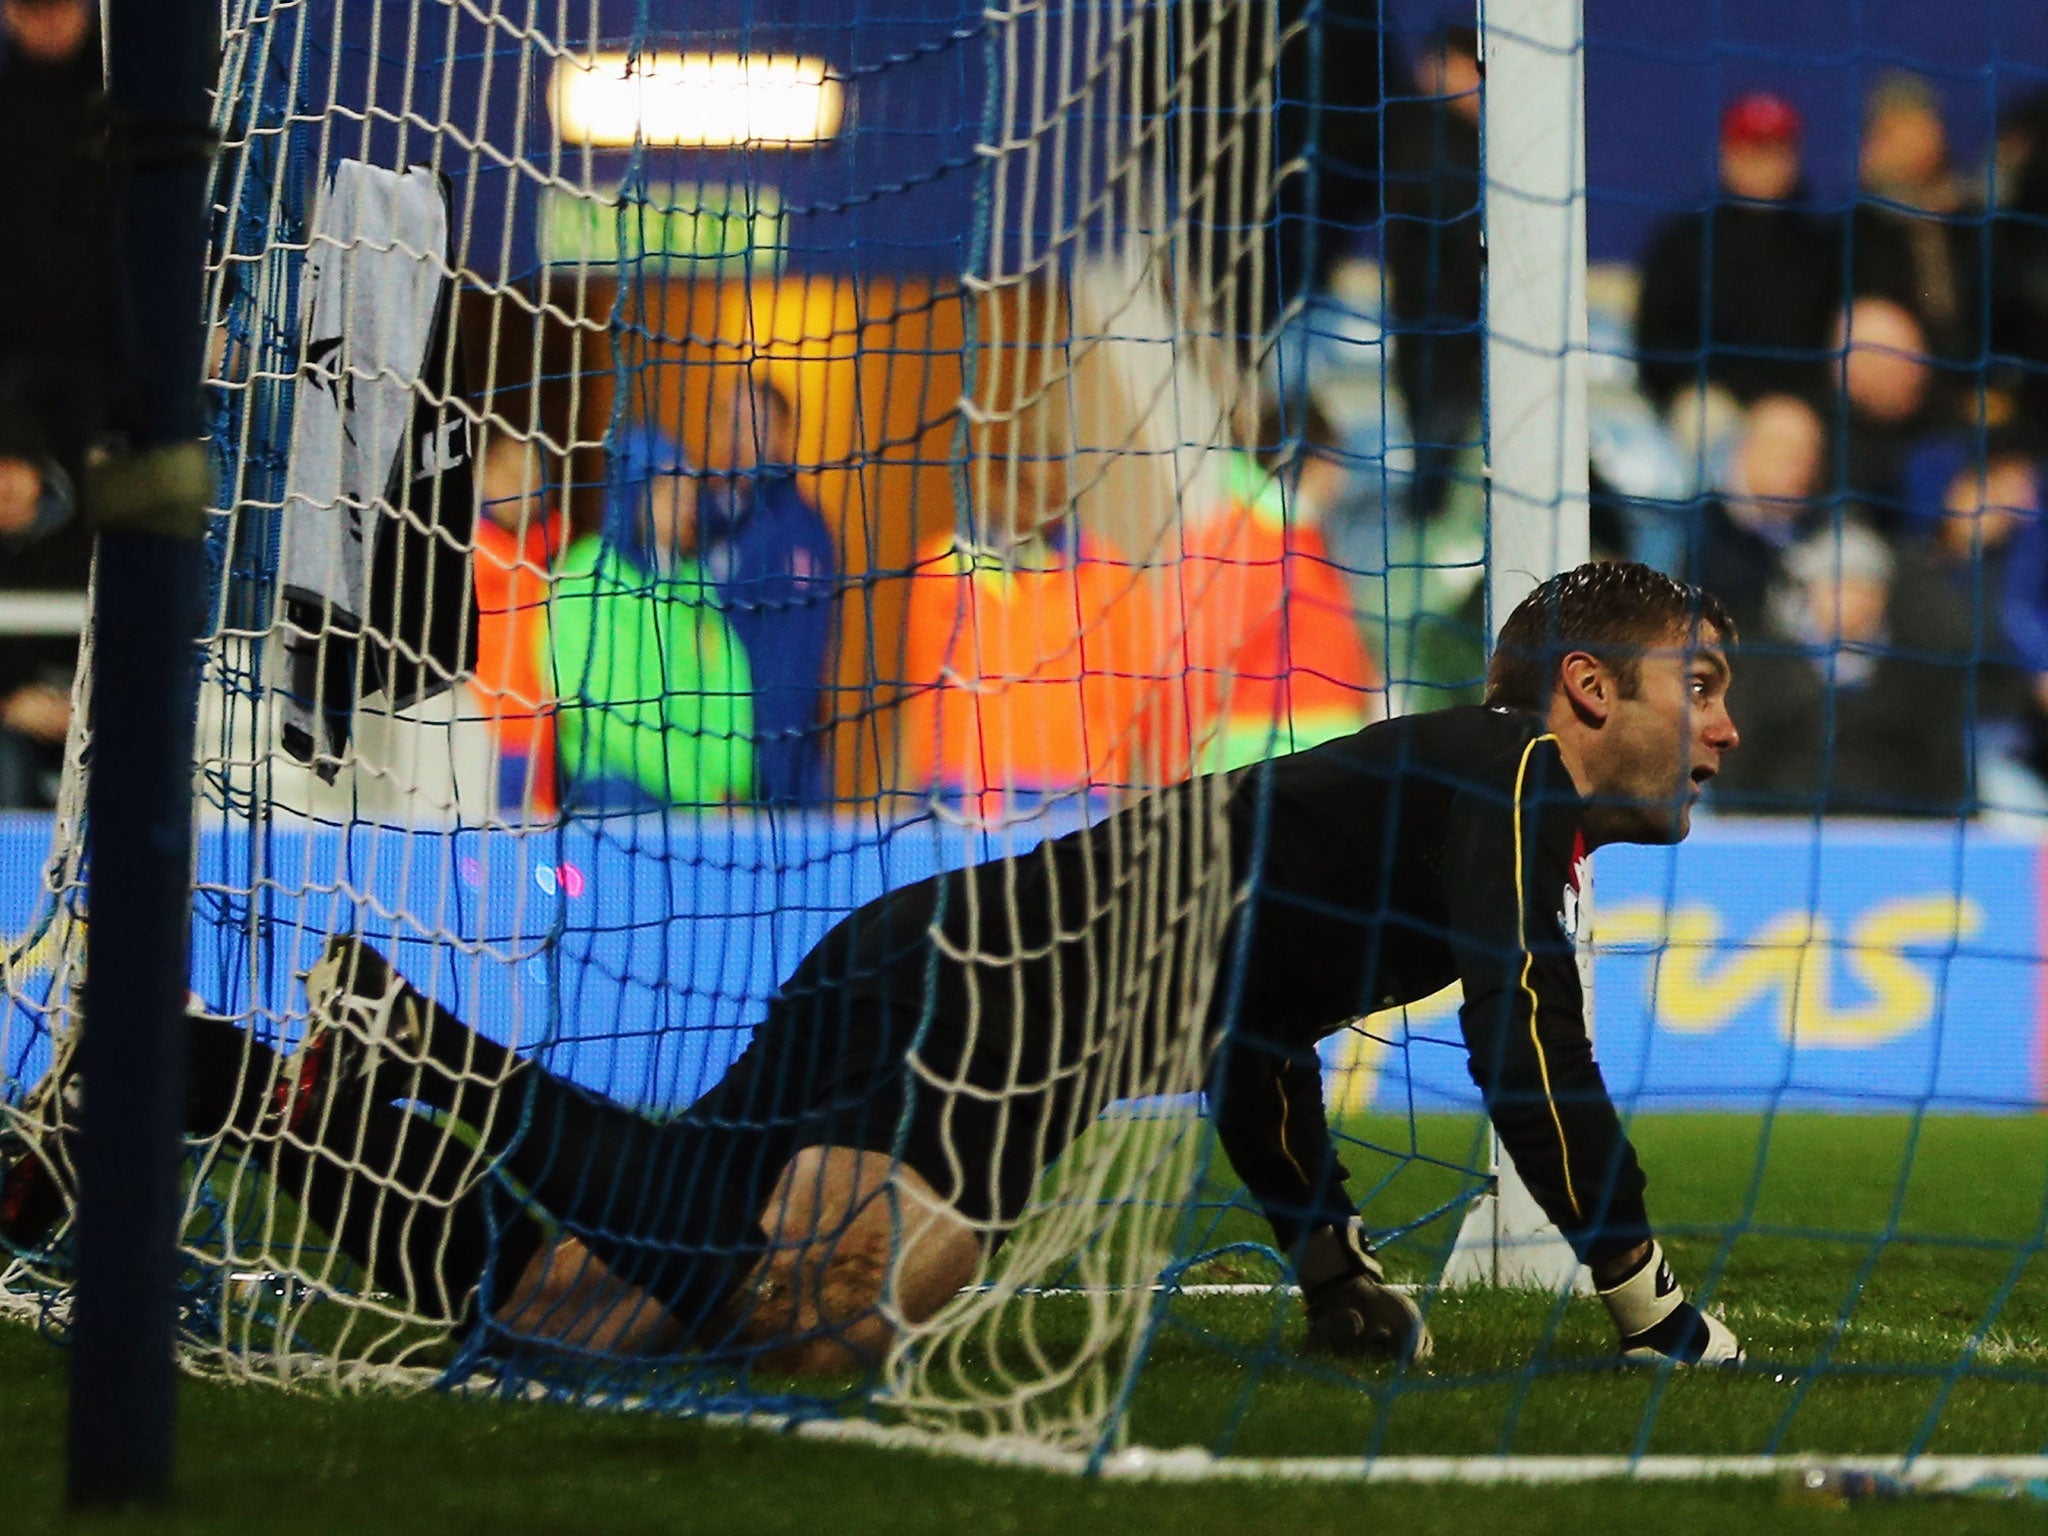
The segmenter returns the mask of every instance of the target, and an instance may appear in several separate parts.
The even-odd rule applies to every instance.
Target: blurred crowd
[[[1807,186],[1799,111],[1764,91],[1737,95],[1720,120],[1719,185],[1658,227],[1634,270],[1596,283],[1591,482],[1595,553],[1644,560],[1715,590],[1740,626],[1737,703],[1747,740],[1715,788],[1721,811],[1926,816],[2048,812],[2048,546],[2040,424],[2048,411],[2048,100],[2008,111],[1990,164],[1958,168],[1935,91],[1901,72],[1879,79],[1864,107],[1858,196],[1845,208],[1819,205]],[[1186,503],[1170,549],[1123,551],[1076,516],[1069,442],[1038,422],[998,458],[965,465],[960,526],[917,553],[900,652],[875,670],[902,688],[885,719],[898,790],[982,809],[1032,796],[1135,785],[1311,743],[1384,713],[1476,698],[1485,656],[1480,69],[1471,28],[1434,33],[1414,64],[1414,93],[1385,104],[1383,206],[1374,265],[1340,263],[1289,337],[1308,391],[1284,391],[1229,461],[1213,505]],[[700,680],[682,693],[592,670],[583,622],[558,585],[553,656],[563,803],[818,802],[833,781],[818,733],[831,720],[833,544],[791,476],[790,401],[771,390],[713,413],[756,439],[691,468],[655,433],[615,446],[611,496],[655,519],[635,535],[611,512],[603,550],[563,564],[601,613],[604,562],[635,557],[697,618],[664,631],[666,676]],[[777,484],[749,563],[720,552],[734,483]],[[696,712],[643,735],[626,696]],[[665,500],[639,487],[672,472],[686,488]],[[678,740],[705,742],[679,775]]]
[[[893,792],[989,819],[1050,798],[1166,782],[1196,769],[1231,766],[1356,729],[1384,709],[1384,692],[1344,576],[1322,543],[1317,521],[1345,481],[1333,429],[1318,411],[1292,430],[1274,414],[1260,432],[1276,449],[1225,455],[1222,502],[1211,515],[1178,530],[1171,561],[1134,561],[1075,516],[1070,453],[1038,412],[1012,453],[975,460],[966,479],[971,514],[924,543],[907,571],[899,648],[873,665],[893,695],[882,709],[863,698],[856,714],[891,739]],[[476,572],[480,627],[472,696],[497,721],[500,802],[505,811],[636,812],[668,806],[820,806],[834,799],[830,744],[843,590],[833,537],[795,469],[795,406],[764,370],[728,370],[685,408],[707,411],[712,430],[698,463],[658,428],[631,424],[611,444],[602,528],[571,539],[559,492],[535,444],[507,434],[489,438],[481,456]]]
[[[1714,789],[1723,811],[1928,816],[2048,810],[2048,527],[2043,524],[2048,418],[2048,92],[2008,108],[1984,164],[1958,166],[1938,95],[1926,80],[1898,71],[1877,80],[1862,107],[1857,194],[1845,207],[1820,203],[1807,182],[1802,118],[1791,102],[1762,90],[1736,95],[1720,117],[1718,185],[1660,223],[1631,271],[1598,273],[1592,286],[1592,530],[1596,553],[1640,559],[1713,589],[1742,629],[1734,706],[1746,738]],[[1308,372],[1328,399],[1348,401],[1345,436],[1357,461],[1381,468],[1338,513],[1330,541],[1359,575],[1368,632],[1389,676],[1414,699],[1471,697],[1483,662],[1484,489],[1479,446],[1478,70],[1472,31],[1449,26],[1432,37],[1415,102],[1389,105],[1383,307],[1355,294],[1323,300],[1305,331]],[[1387,377],[1358,366],[1385,341]]]
[[[564,463],[541,434],[488,421],[475,447],[478,658],[467,696],[494,733],[498,804],[521,816],[733,805],[825,806],[844,788],[848,728],[884,763],[882,790],[990,814],[1024,799],[1146,784],[1314,743],[1383,714],[1476,698],[1485,653],[1480,67],[1473,30],[1449,25],[1386,77],[1367,259],[1318,261],[1321,290],[1285,326],[1268,408],[1159,543],[1125,550],[1076,514],[1075,445],[1048,413],[1020,418],[1002,454],[971,453],[954,478],[959,510],[903,570],[854,577],[798,460],[798,401],[763,364],[709,370],[682,405],[707,430],[688,456],[672,427],[623,412],[606,438],[602,525],[571,530]],[[1712,588],[1741,626],[1734,704],[1746,739],[1714,790],[1723,811],[1921,816],[2048,811],[2048,95],[2009,108],[1985,163],[1958,166],[1936,92],[1899,72],[1878,80],[1864,105],[1858,194],[1846,207],[1819,204],[1807,186],[1801,114],[1777,95],[1740,93],[1720,118],[1719,181],[1661,224],[1630,272],[1598,274],[1593,303],[1591,518],[1596,552],[1642,560]],[[47,805],[67,725],[75,641],[0,636],[0,805]],[[31,543],[47,483],[20,477],[60,459],[0,452],[0,585],[45,588],[83,582],[80,536]],[[849,667],[848,588],[878,578],[903,581],[899,646]],[[0,112],[37,110],[35,50],[17,45],[0,77]],[[47,14],[52,0],[6,0],[8,14]]]
[[[75,406],[94,390],[90,359],[100,309],[93,229],[98,210],[97,181],[88,162],[97,119],[99,61],[94,9],[83,0],[0,0],[0,207],[33,211],[0,247],[0,808],[50,805],[60,775],[77,653],[74,610],[68,605],[51,621],[6,622],[14,593],[82,594],[91,562],[91,537],[70,515],[84,453]]]
[[[2048,567],[2041,558],[2043,414],[2048,400],[2048,102],[2038,98],[2006,115],[1991,163],[1965,172],[1954,163],[1938,96],[1921,78],[1893,72],[1874,84],[1863,107],[1857,200],[1846,211],[1814,208],[1805,183],[1800,115],[1783,99],[1757,92],[1732,102],[1721,121],[1719,196],[1661,229],[1643,262],[1634,331],[1640,385],[1680,448],[1704,466],[1702,494],[1684,528],[1688,568],[1719,593],[1743,627],[1749,742],[1722,786],[1723,799],[1758,810],[1950,815],[1987,801],[2038,810],[2048,759]]]

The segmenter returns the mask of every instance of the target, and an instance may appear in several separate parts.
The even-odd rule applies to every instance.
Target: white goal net
[[[1280,676],[1233,713],[1236,648],[1274,619],[1292,573],[1323,558],[1280,541],[1298,493],[1279,463],[1304,435],[1296,407],[1276,409],[1275,187],[1306,172],[1276,138],[1276,60],[1302,29],[1252,2],[1058,4],[707,26],[658,6],[641,31],[604,5],[236,1],[225,8],[206,379],[218,476],[211,617],[203,644],[193,994],[213,1055],[196,1046],[182,1340],[195,1367],[267,1380],[497,1380],[687,1408],[847,1401],[780,1382],[771,1364],[674,1348],[622,1360],[594,1316],[556,1350],[510,1349],[478,1323],[471,1209],[569,1221],[505,1150],[523,1113],[500,1060],[300,1117],[309,981],[330,934],[355,934],[478,1034],[659,1127],[717,1082],[804,951],[858,902],[935,870],[1002,855],[1028,883],[1038,845],[1222,759],[1242,761],[1382,713],[1385,695],[1356,638],[1296,712]],[[1095,1006],[1037,1019],[1110,1105],[1017,1212],[989,1218],[973,1283],[928,1321],[908,1323],[862,1392],[885,1416],[1084,1449],[1112,1444],[1170,1287],[1213,1280],[1278,1318],[1284,1265],[1254,1236],[1203,1130],[1204,1031],[1234,900],[1218,788],[1129,824],[1058,927],[1086,943]],[[1,1045],[10,1149],[30,1148],[62,1190],[85,914],[78,807],[92,743],[79,731],[37,928],[10,952]],[[62,1331],[70,1262],[61,1208],[6,1262],[4,1304]],[[995,970],[1030,959],[994,911],[962,960]],[[665,1199],[652,1163],[581,1176],[649,1182],[629,1200]]]
[[[2040,448],[2048,191],[2043,18],[1859,0],[1785,9],[1489,0],[1483,13],[1326,0],[223,0],[204,386],[216,483],[199,697],[180,1358],[193,1371],[275,1385],[441,1387],[781,1422],[1078,1470],[1447,1479],[1760,1475],[1810,1455],[1945,1488],[2042,1471],[2042,862],[2048,460]],[[1274,1077],[1277,1153],[1313,1098],[1386,1277],[1436,1336],[1426,1361],[1317,1354],[1298,1282],[1312,1266],[1239,1182],[1218,1052],[1269,999],[1237,996],[1267,858],[1253,765],[1393,717],[1479,701],[1491,629],[1535,583],[1596,552],[1703,579],[1742,616],[1730,706],[1741,731],[1682,846],[1599,851],[1600,900],[1574,875],[1557,916],[1600,1000],[1594,1044],[1675,1271],[1750,1350],[1729,1372],[1618,1372],[1611,1320],[1491,1139],[1453,991],[1352,1020]],[[67,1335],[84,949],[88,643],[55,808],[0,820],[0,1315]],[[1816,285],[1797,335],[1715,329],[1776,288],[1715,266],[1762,220],[1792,231],[1764,265]],[[1283,921],[1400,942],[1385,914],[1299,903]],[[1790,180],[1777,200],[1714,181],[1727,152]],[[1950,163],[1909,186],[1931,117],[1956,124]]]

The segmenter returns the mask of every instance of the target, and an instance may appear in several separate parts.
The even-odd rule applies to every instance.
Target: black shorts
[[[776,1003],[748,1048],[715,1086],[673,1121],[641,1121],[632,1146],[611,1151],[612,1168],[597,1171],[617,1192],[596,1224],[556,1212],[618,1275],[655,1295],[699,1344],[712,1345],[727,1303],[768,1250],[760,1217],[777,1179],[795,1154],[811,1147],[848,1147],[896,1157],[996,1246],[1022,1213],[1040,1175],[1102,1107],[1085,1061],[1052,1065],[1057,1052],[1022,1020],[982,1021],[974,1031],[960,1018],[921,1019],[918,1011],[854,994],[837,999],[830,1010]]]

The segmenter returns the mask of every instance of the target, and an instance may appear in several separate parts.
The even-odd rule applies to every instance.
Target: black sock
[[[253,1129],[272,1092],[282,1059],[278,1052],[235,1024],[209,1016],[187,1015],[188,1054],[186,1132],[191,1136],[212,1137],[231,1127],[246,1133]]]
[[[287,1137],[266,1148],[270,1174],[367,1274],[373,1287],[394,1293],[427,1318],[457,1323],[470,1311],[488,1276],[503,1284],[515,1279],[545,1239],[540,1222],[481,1166],[486,1155],[428,1117],[356,1094],[340,1097],[324,1108],[319,1125],[304,1128],[317,1137],[317,1151]],[[505,1298],[493,1293],[491,1306]]]
[[[512,1177],[531,1190],[540,1205],[561,1218],[589,1228],[634,1231],[644,1227],[651,1189],[621,1187],[629,1170],[640,1173],[656,1127],[645,1117],[563,1079],[474,1030],[441,1005],[427,1000],[407,983],[410,999],[418,1008],[426,1066],[398,1063],[378,1073],[376,1093],[431,1106],[471,1127]]]
[[[767,1183],[787,1160],[792,1127],[787,1115],[771,1115],[754,1101],[773,1086],[754,1082],[749,1054],[680,1121],[659,1123],[569,1082],[487,1038],[407,984],[404,1001],[419,1029],[421,1062],[398,1061],[381,1070],[371,1091],[380,1101],[396,1098],[437,1109],[475,1131],[484,1152],[530,1192],[533,1203],[585,1241],[621,1279],[647,1287],[666,1302],[682,1294],[688,1315],[713,1313],[764,1246],[756,1221]]]
[[[269,1173],[370,1277],[372,1287],[398,1294],[423,1315],[447,1322],[463,1318],[488,1271],[494,1279],[489,1303],[497,1304],[545,1239],[541,1225],[496,1179],[479,1169],[480,1154],[432,1120],[359,1093],[342,1093],[298,1137],[317,1140],[318,1151],[290,1139],[262,1144]],[[252,1134],[280,1079],[281,1053],[229,1022],[199,1015],[188,1019],[189,1062],[186,1130],[195,1135]]]

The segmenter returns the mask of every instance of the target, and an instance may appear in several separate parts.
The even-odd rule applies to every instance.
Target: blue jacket
[[[733,481],[706,480],[699,499],[699,562],[718,592],[729,624],[747,652],[755,685],[754,718],[758,798],[767,803],[802,804],[825,800],[828,785],[823,748],[826,676],[839,587],[836,551],[824,520],[786,471],[767,467]]]
[[[699,482],[697,564],[702,568],[732,631],[745,651],[754,684],[755,794],[763,803],[800,804],[821,802],[827,797],[822,698],[839,587],[836,551],[823,519],[785,470],[766,468],[732,481],[706,477]],[[604,524],[604,541],[632,564],[650,572],[654,567],[645,515],[647,481],[655,474],[698,475],[674,441],[652,428],[638,427],[623,434],[613,448]]]

